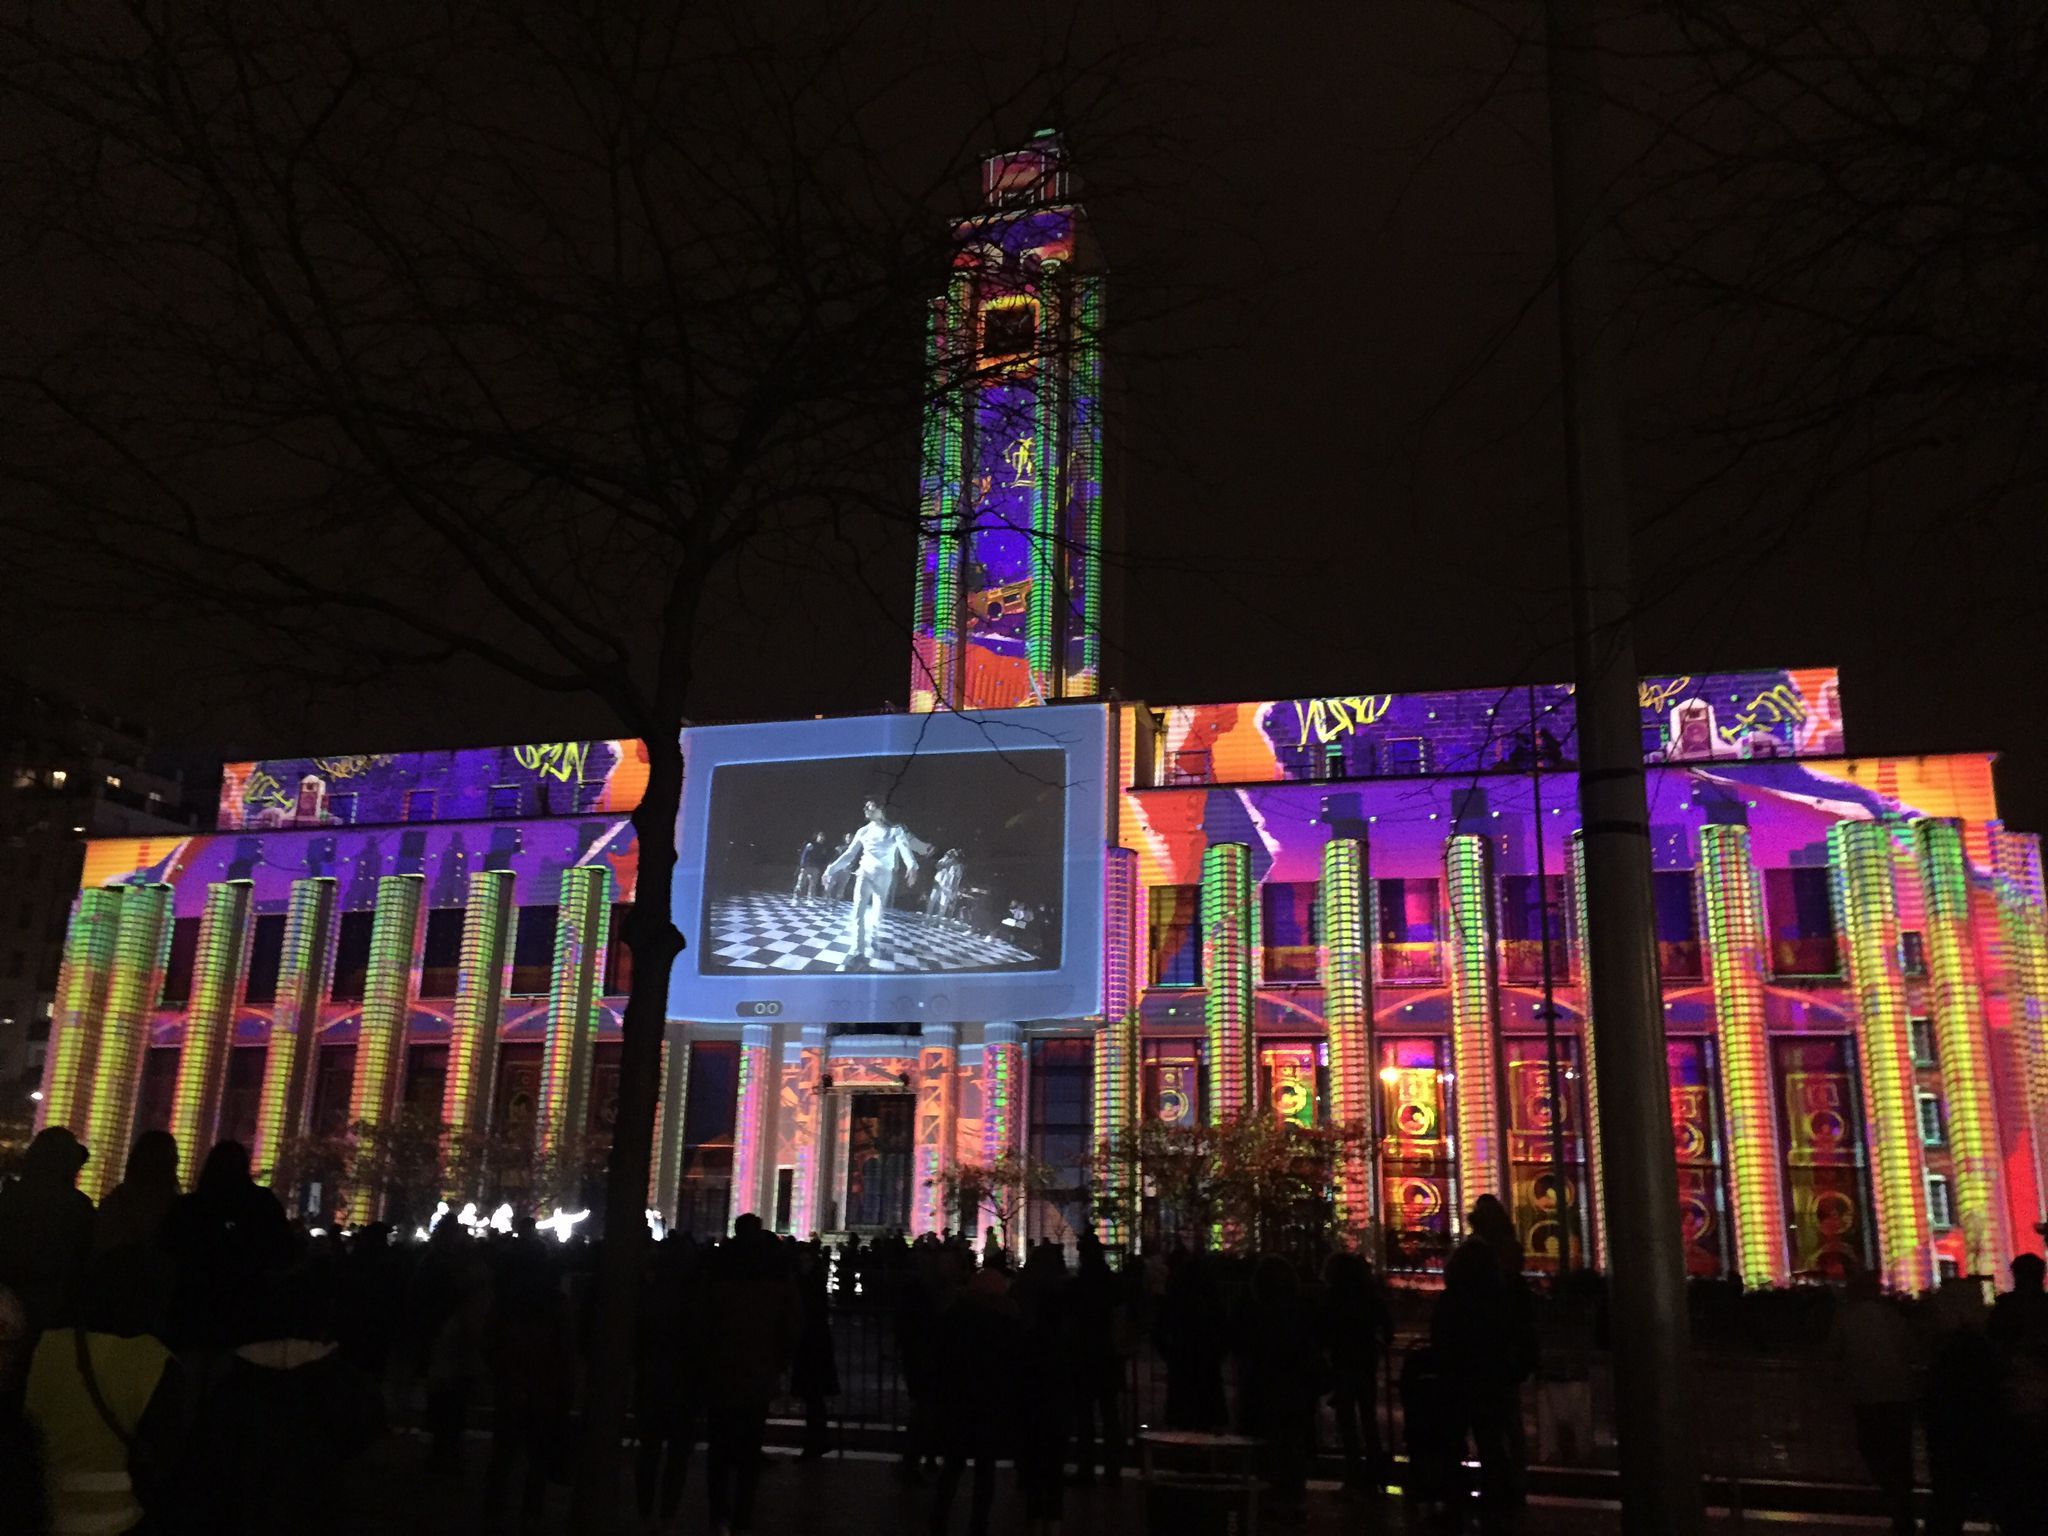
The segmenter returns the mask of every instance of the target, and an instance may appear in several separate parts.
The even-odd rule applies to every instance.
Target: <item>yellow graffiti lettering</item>
[[[330,780],[344,780],[358,777],[393,761],[391,754],[355,754],[336,757],[318,757],[311,759],[312,765]]]
[[[266,771],[258,770],[251,775],[244,788],[243,799],[245,806],[290,808],[296,803],[277,779]]]
[[[1035,450],[1035,438],[1029,434],[1019,438],[1004,451],[1003,457],[1012,472],[1012,479],[1009,483],[1013,487],[1026,487],[1035,485],[1038,477],[1038,468]]]
[[[1639,707],[1661,713],[1681,694],[1690,686],[1692,680],[1689,675],[1660,683],[1653,680],[1639,682]]]
[[[520,767],[566,783],[573,777],[579,781],[585,776],[589,752],[589,742],[554,742],[515,747],[513,751],[515,760]]]
[[[1733,724],[1721,728],[1720,733],[1725,741],[1737,742],[1757,729],[1783,723],[1798,724],[1808,718],[1804,700],[1790,684],[1781,683],[1760,693],[1737,713]]]
[[[1294,701],[1299,734],[1298,746],[1306,747],[1312,734],[1319,743],[1327,744],[1357,729],[1377,724],[1391,707],[1392,695],[1372,696],[1336,696]]]

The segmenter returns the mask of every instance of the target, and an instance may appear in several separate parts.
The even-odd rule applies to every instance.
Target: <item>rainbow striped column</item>
[[[338,887],[330,876],[297,880],[292,884],[251,1163],[258,1181],[278,1185],[290,1182],[279,1165],[285,1146],[302,1128],[306,1106],[306,1087],[317,1039],[319,1005],[328,988]]]
[[[819,1135],[821,1126],[822,1084],[828,1051],[828,1035],[824,1025],[807,1025],[803,1028],[795,1104],[791,1106],[795,1160],[790,1221],[791,1234],[805,1239],[821,1226],[818,1202]]]
[[[1221,1125],[1249,1111],[1257,1080],[1253,1069],[1255,1002],[1254,984],[1257,932],[1249,846],[1241,843],[1212,844],[1204,853],[1201,888],[1204,1006],[1208,1060],[1206,1118],[1209,1125]]]
[[[2018,1036],[2025,1075],[2025,1098],[2036,1182],[2036,1216],[2048,1215],[2048,895],[2045,891],[2039,836],[2014,832],[1994,822],[1991,832],[2011,1026]]]
[[[198,1169],[215,1136],[228,1055],[233,1046],[235,1018],[249,936],[254,883],[239,879],[209,886],[195,953],[193,977],[172,1104],[171,1131],[177,1142],[181,1177],[188,1188],[196,1179]]]
[[[929,677],[913,678],[912,710],[959,706],[963,681],[960,616],[966,517],[962,512],[967,404],[960,393],[967,385],[962,373],[972,369],[961,334],[972,330],[971,286],[966,276],[956,274],[945,297],[934,302],[927,356],[933,394],[925,414],[926,535],[936,540],[930,604],[932,645]]]
[[[1506,1197],[1500,1118],[1500,1086],[1490,847],[1482,836],[1461,833],[1446,840],[1444,855],[1449,924],[1448,964],[1461,1203],[1467,1207],[1482,1194]]]
[[[606,946],[609,913],[610,873],[604,866],[572,866],[561,871],[556,942],[541,1079],[536,1106],[536,1146],[543,1159],[559,1154],[586,1131],[591,1060],[601,963]]]
[[[1375,1071],[1369,933],[1365,898],[1369,852],[1363,839],[1335,839],[1324,845],[1319,900],[1322,941],[1319,952],[1319,971],[1324,993],[1332,1124],[1349,1138],[1342,1144],[1335,1171],[1336,1217],[1341,1238],[1353,1245],[1375,1218],[1377,1202],[1373,1173]]]
[[[1591,1005],[1591,975],[1585,854],[1582,830],[1572,831],[1569,855],[1574,930],[1572,937],[1574,976],[1579,989],[1581,1016],[1580,1041],[1586,1123],[1584,1141],[1591,1195],[1590,1232],[1581,1234],[1594,1269],[1604,1269],[1607,1263],[1604,1223],[1604,1163],[1602,1155],[1599,1086],[1595,1025]]]
[[[469,878],[442,1113],[449,1143],[484,1129],[489,1115],[505,984],[506,963],[512,930],[513,874],[506,870],[477,870]]]
[[[120,916],[120,892],[115,888],[92,888],[81,891],[70,915],[36,1117],[37,1129],[52,1125],[72,1127],[92,1083]]]
[[[1734,1250],[1743,1279],[1751,1285],[1780,1285],[1790,1281],[1783,1187],[1764,994],[1764,924],[1746,827],[1710,823],[1700,830],[1699,880],[1718,1030],[1723,1109],[1727,1127]]]
[[[419,875],[392,875],[379,878],[350,1109],[352,1123],[376,1129],[386,1123],[393,1110],[416,976],[425,880]]]
[[[1898,924],[1891,825],[1882,822],[1860,821],[1834,824],[1828,835],[1836,924],[1858,1013],[1859,1059],[1866,1110],[1866,1135],[1873,1176],[1881,1268],[1892,1285],[1917,1292],[1934,1284],[1936,1271],[1925,1200],[1925,1167],[1904,984],[1899,962]]]
[[[1064,360],[1061,354],[1067,339],[1066,297],[1059,283],[1049,283],[1043,294],[1034,385],[1034,428],[1037,470],[1033,499],[1031,549],[1032,585],[1027,599],[1026,632],[1027,659],[1034,697],[1042,701],[1060,696],[1058,642],[1063,630],[1064,592],[1061,503]]]
[[[1138,1053],[1138,1019],[1134,1009],[1122,1015],[1106,1017],[1095,1032],[1093,1060],[1093,1120],[1098,1146],[1108,1148],[1121,1143],[1132,1124],[1137,1101]],[[1127,1203],[1128,1159],[1106,1158],[1101,1177],[1113,1182],[1106,1210],[1121,1211]],[[1106,1215],[1099,1221],[1099,1234],[1105,1243],[1118,1249],[1128,1244],[1134,1234],[1126,1231],[1120,1219]]]
[[[80,1186],[97,1201],[119,1182],[132,1136],[137,1090],[155,1008],[161,995],[173,926],[173,888],[165,883],[121,887],[119,917],[90,1099],[86,1107],[86,1144],[96,1151],[81,1175]]]
[[[1134,850],[1120,847],[1105,850],[1104,1018],[1122,1017],[1138,1005],[1140,968],[1145,954],[1144,915],[1141,909],[1142,895],[1138,882],[1137,856]]]
[[[1082,548],[1069,554],[1070,563],[1078,567],[1082,586],[1080,665],[1064,679],[1063,698],[1093,697],[1099,692],[1103,531],[1101,442],[1103,279],[1084,276],[1075,281],[1076,316],[1073,337],[1073,443],[1069,455],[1072,496],[1080,498],[1083,506]]]
[[[1023,1081],[1023,1043],[1021,1026],[1011,1022],[992,1022],[984,1026],[983,1117],[982,1161],[988,1165],[1019,1153],[1022,1116],[1019,1096]]]
[[[1925,937],[1933,1011],[1932,1017],[1952,1161],[1956,1211],[1964,1238],[1967,1273],[1997,1276],[2014,1250],[2001,1162],[2001,1144],[1984,1002],[1970,926],[1970,872],[1959,823],[1946,818],[1926,818],[1913,824],[1925,895]],[[1902,1016],[1897,1030],[1899,1055],[1909,1094],[1914,1084],[1907,1027]],[[1877,1054],[1866,1023],[1866,1057]]]
[[[674,1221],[685,1109],[687,1105],[691,1045],[686,1022],[669,1020],[662,1050],[661,1080],[658,1091],[648,1203],[666,1221]]]
[[[938,1233],[948,1225],[946,1196],[940,1181],[953,1160],[957,1113],[957,1027],[950,1024],[925,1024],[923,1028],[917,1069],[912,1234]]]
[[[776,1065],[772,1060],[774,1030],[771,1024],[748,1024],[743,1027],[739,1053],[730,1210],[731,1218],[759,1211],[762,1188],[769,1099],[776,1091]]]

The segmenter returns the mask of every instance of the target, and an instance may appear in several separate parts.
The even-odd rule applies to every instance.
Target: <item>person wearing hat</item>
[[[0,1191],[0,1284],[16,1292],[26,1309],[32,1332],[70,1324],[93,1236],[94,1204],[77,1186],[78,1173],[90,1157],[87,1149],[64,1127],[50,1125],[35,1135],[25,1154],[20,1179]]]

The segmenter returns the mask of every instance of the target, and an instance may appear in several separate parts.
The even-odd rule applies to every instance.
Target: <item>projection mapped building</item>
[[[1436,1264],[1475,1195],[1494,1191],[1513,1208],[1535,1264],[1553,1263],[1565,1230],[1603,1261],[1597,1168],[1600,1023],[1587,1009],[1572,694],[1560,686],[1169,705],[1094,701],[1098,529],[1091,286],[1055,140],[991,162],[984,213],[963,223],[960,273],[934,311],[934,369],[966,371],[929,424],[912,714],[692,730],[675,914],[688,945],[672,979],[651,1205],[703,1233],[750,1209],[792,1232],[947,1227],[944,1171],[1023,1152],[1057,1170],[1028,1227],[1057,1235],[1087,1221],[1092,1149],[1133,1124],[1208,1125],[1246,1114],[1365,1130],[1336,1157],[1334,1200],[1349,1231],[1382,1233],[1394,1267]],[[166,1126],[187,1151],[236,1136],[291,1200],[364,1200],[301,1167],[326,1140],[422,1124],[451,1151],[483,1137],[573,1162],[609,1139],[629,964],[616,936],[635,891],[634,806],[646,771],[635,741],[567,741],[511,748],[231,764],[214,834],[92,842],[72,923],[41,1109],[101,1150],[85,1173],[103,1189],[134,1132]],[[1914,1288],[2038,1245],[2048,1141],[2048,929],[2038,840],[1998,822],[1989,755],[1851,756],[1835,672],[1795,668],[1646,679],[1640,692],[1682,1241],[1690,1271],[1768,1283],[1865,1263]]]

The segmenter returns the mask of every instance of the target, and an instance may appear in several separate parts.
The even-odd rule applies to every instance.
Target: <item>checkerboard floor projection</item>
[[[850,902],[842,899],[799,900],[787,895],[759,892],[714,901],[710,925],[710,952],[721,969],[811,973],[862,969],[877,972],[926,972],[980,969],[1031,964],[1038,958],[1018,946],[910,912],[890,910],[883,914],[873,959],[853,965],[849,950]]]

